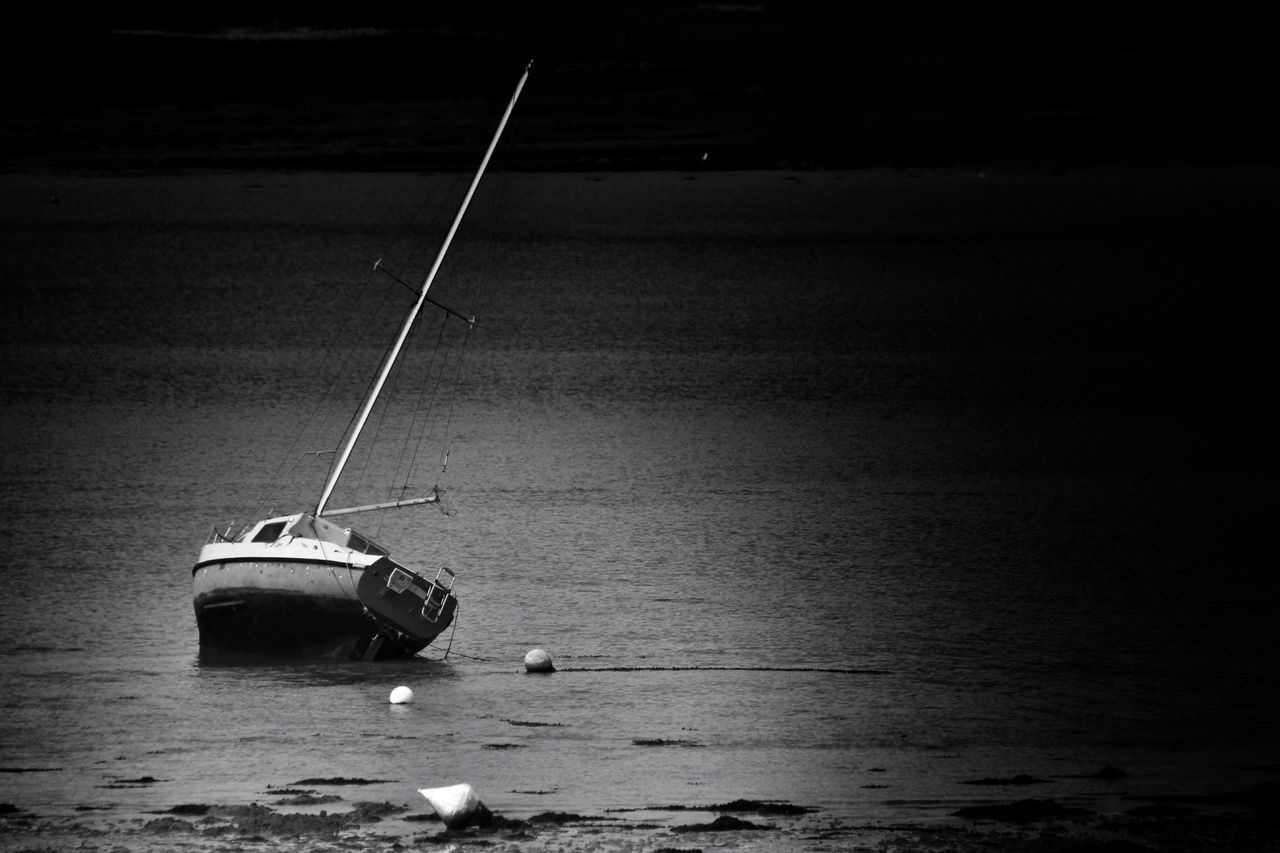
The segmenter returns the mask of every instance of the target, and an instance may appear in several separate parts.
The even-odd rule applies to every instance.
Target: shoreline
[[[1085,851],[1232,851],[1271,849],[1280,841],[1280,783],[1265,783],[1230,794],[1196,794],[1156,797],[1118,814],[1094,812],[1078,802],[1034,797],[995,801],[930,819],[872,822],[832,817],[815,808],[776,801],[743,800],[708,806],[639,807],[621,814],[586,815],[551,810],[516,819],[495,813],[488,825],[449,831],[425,805],[371,802],[329,793],[334,785],[358,785],[363,779],[310,780],[317,788],[270,790],[274,802],[225,805],[192,803],[136,812],[117,811],[109,806],[76,806],[70,811],[45,811],[0,802],[0,848],[15,849],[79,847],[92,842],[124,843],[134,850],[172,849],[174,845],[210,852],[240,849],[246,843],[270,842],[280,849],[367,849],[372,845],[448,844],[455,849],[503,849],[530,844],[565,850],[687,850],[729,846],[737,850],[945,849],[959,853],[999,850]]]

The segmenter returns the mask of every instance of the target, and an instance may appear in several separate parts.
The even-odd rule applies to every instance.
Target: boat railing
[[[234,522],[226,526],[226,531],[220,531],[216,525],[211,526],[209,535],[206,540],[206,544],[229,542],[236,542],[244,532],[245,527],[239,528],[233,535],[232,531],[235,526]]]
[[[423,619],[433,622],[437,621],[442,615],[453,588],[456,578],[454,572],[446,567],[441,567],[433,580],[429,582],[427,594],[422,606],[421,615]],[[444,575],[448,576],[446,585]]]

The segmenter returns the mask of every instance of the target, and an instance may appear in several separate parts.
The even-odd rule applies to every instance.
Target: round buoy
[[[398,686],[391,691],[390,700],[391,704],[403,704],[412,702],[413,698],[413,692],[408,686]]]
[[[524,663],[527,672],[536,673],[544,673],[553,672],[554,668],[550,655],[545,651],[541,649],[532,649],[524,656]]]

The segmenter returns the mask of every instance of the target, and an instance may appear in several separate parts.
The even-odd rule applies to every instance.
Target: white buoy
[[[534,673],[546,673],[553,672],[554,668],[551,657],[545,650],[539,649],[532,649],[524,656],[524,664],[527,672]]]
[[[393,689],[390,694],[390,702],[393,704],[405,704],[413,701],[413,692],[409,687],[401,685]]]
[[[419,793],[424,797],[449,829],[459,829],[474,823],[482,825],[492,820],[492,814],[480,801],[472,786],[465,783],[442,787],[418,789]]]

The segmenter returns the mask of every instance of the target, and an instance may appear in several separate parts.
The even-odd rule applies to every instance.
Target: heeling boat
[[[426,302],[459,316],[427,295],[528,79],[532,62],[523,73],[425,279],[345,437],[314,509],[261,519],[234,535],[213,530],[193,569],[194,607],[202,656],[239,653],[369,660],[415,656],[453,622],[458,605],[453,572],[444,567],[424,575],[392,560],[388,549],[362,534],[330,519],[357,513],[433,503],[439,500],[439,491],[427,496],[335,509],[327,506],[371,413]]]

